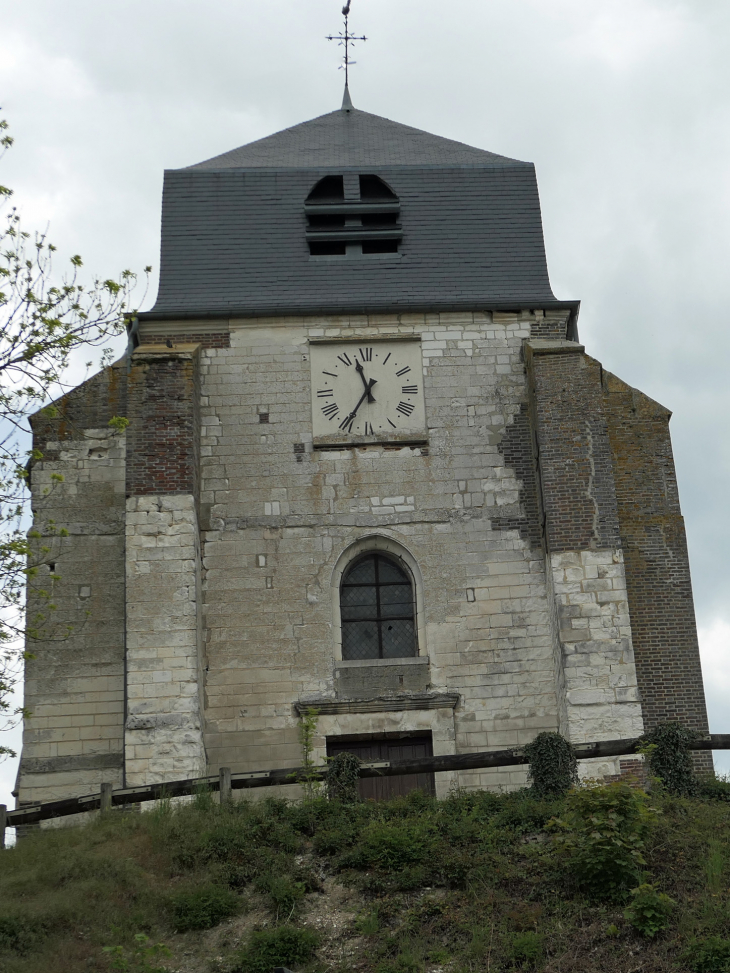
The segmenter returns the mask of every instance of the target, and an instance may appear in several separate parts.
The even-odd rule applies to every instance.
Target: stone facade
[[[695,726],[706,728],[688,576],[676,495],[667,487],[663,517],[671,519],[675,564],[686,584],[677,590],[638,556],[651,525],[636,514],[637,441],[653,443],[666,471],[671,465],[665,411],[626,423],[624,397],[633,394],[566,338],[566,312],[523,311],[231,320],[207,332],[196,323],[143,324],[131,362],[114,367],[62,401],[61,418],[36,422],[44,457],[33,469],[33,487],[40,495],[54,472],[65,479],[47,501],[57,522],[71,529],[58,597],[70,619],[88,597],[89,623],[59,646],[41,646],[28,666],[27,696],[32,715],[27,723],[20,777],[21,802],[96,789],[101,779],[130,785],[215,773],[221,765],[239,771],[298,765],[298,715],[308,704],[320,708],[316,755],[324,755],[327,737],[430,732],[436,755],[523,745],[542,730],[559,730],[576,742],[634,736],[666,714],[691,714]],[[381,339],[399,335],[421,339],[428,442],[418,446],[375,445],[321,449],[313,447],[310,402],[309,341],[324,338]],[[339,582],[353,558],[372,549],[396,557],[414,582],[419,655],[412,658],[366,662],[341,659]],[[522,768],[438,775],[437,788],[521,785]],[[648,576],[659,586],[677,627],[656,640]],[[103,429],[123,403],[131,423],[125,435]],[[619,773],[618,759],[585,772]],[[665,656],[670,676],[661,683]]]
[[[38,526],[53,522],[69,536],[46,539],[59,552],[51,580],[63,638],[36,644],[26,670],[27,718],[18,787],[21,803],[97,791],[101,781],[132,785],[212,774],[224,765],[239,773],[299,765],[299,720],[311,706],[319,711],[314,757],[352,742],[367,752],[457,754],[524,745],[542,730],[559,731],[574,742],[632,737],[668,717],[707,730],[685,537],[676,488],[666,410],[606,372],[577,341],[578,301],[558,301],[549,284],[535,171],[531,164],[451,141],[354,109],[348,95],[341,109],[164,177],[159,295],[154,307],[131,320],[129,354],[57,402],[57,413],[35,415],[32,484]],[[524,767],[437,775],[436,787],[517,787],[525,782]],[[616,758],[584,766],[584,774],[619,775],[623,763]],[[371,570],[372,588],[348,580]],[[108,423],[115,415],[129,419],[125,432]]]

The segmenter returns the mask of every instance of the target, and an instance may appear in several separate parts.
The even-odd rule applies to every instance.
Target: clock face
[[[343,342],[311,343],[311,349],[313,429],[315,443],[363,441],[370,442],[423,439],[426,431],[423,386],[423,374],[420,343],[416,341]]]

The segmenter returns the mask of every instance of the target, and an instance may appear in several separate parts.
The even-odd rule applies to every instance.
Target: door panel
[[[342,752],[353,752],[362,762],[391,761],[400,761],[433,755],[431,734],[419,736],[349,741],[342,741],[337,738],[330,738],[327,742],[327,755],[332,756]],[[378,778],[368,778],[360,780],[358,784],[358,793],[362,800],[387,800],[397,796],[403,796],[417,788],[430,795],[435,795],[435,782],[433,772]]]

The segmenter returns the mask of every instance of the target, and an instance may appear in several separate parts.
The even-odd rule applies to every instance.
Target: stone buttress
[[[608,425],[603,406],[600,364],[585,356],[582,344],[554,339],[538,339],[525,342],[525,355],[528,371],[549,588],[556,607],[557,678],[560,689],[560,729],[573,743],[638,736],[643,730],[642,711],[638,687]]]
[[[126,781],[131,785],[202,776],[206,769],[202,730],[202,639],[200,553],[198,522],[199,428],[198,345],[188,343],[171,352],[165,346],[138,348],[132,358],[128,381],[128,443],[125,564],[126,580],[127,714],[125,728]]]

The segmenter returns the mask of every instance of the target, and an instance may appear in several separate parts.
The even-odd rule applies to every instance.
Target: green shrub
[[[543,939],[541,935],[533,931],[525,931],[514,934],[505,951],[505,958],[511,966],[520,969],[533,969],[541,962],[543,955]]]
[[[503,796],[500,810],[490,821],[496,831],[511,831],[518,835],[539,831],[564,809],[564,799],[547,798],[537,799],[531,790],[521,790]],[[503,834],[500,838],[510,837]]]
[[[666,722],[658,725],[649,733],[643,737],[644,749],[648,755],[651,773],[660,780],[665,789],[671,794],[677,796],[693,796],[698,788],[698,782],[694,774],[689,744],[698,739],[700,734],[674,722]]]
[[[711,936],[704,939],[695,940],[684,953],[683,959],[692,973],[728,973],[730,969],[730,940],[719,936]]]
[[[27,916],[8,914],[0,915],[0,952],[6,951],[22,954],[26,953],[38,946],[45,933],[42,924]]]
[[[240,904],[238,896],[227,887],[210,884],[180,892],[171,899],[173,926],[178,933],[190,930],[211,928],[238,912]]]
[[[346,852],[341,858],[340,865],[358,868],[376,867],[386,871],[401,870],[404,866],[421,864],[431,857],[435,844],[435,836],[433,828],[430,823],[417,820],[373,821],[364,828],[359,842],[350,852]]]
[[[278,915],[284,914],[291,916],[298,903],[304,896],[306,892],[305,882],[295,880],[289,875],[266,874],[258,877],[254,883],[256,890],[266,895],[272,907]]]
[[[108,955],[111,961],[111,969],[123,973],[167,973],[167,967],[158,965],[157,960],[171,957],[171,950],[163,943],[152,943],[146,934],[140,932],[134,936],[135,946],[133,951],[126,950],[121,945],[104,947],[102,951]]]
[[[346,848],[352,846],[358,839],[360,830],[348,820],[336,824],[340,826],[328,826],[316,832],[313,838],[313,847],[316,853],[324,855],[332,855],[340,853]]]
[[[624,916],[636,930],[645,936],[652,937],[667,927],[676,902],[667,895],[659,892],[653,884],[642,884],[631,891],[631,902],[624,912]]]
[[[698,780],[697,796],[710,800],[730,803],[730,776],[718,777],[707,775]]]
[[[289,967],[308,962],[314,955],[319,945],[320,937],[315,931],[287,925],[271,929],[258,930],[252,933],[247,945],[239,954],[232,973],[270,973],[277,966]]]
[[[523,749],[529,763],[528,780],[536,793],[541,796],[564,796],[578,780],[577,762],[573,746],[558,732],[541,732]]]
[[[380,932],[381,926],[379,915],[379,908],[377,904],[368,910],[363,912],[356,917],[355,926],[358,935],[369,936],[375,935]]]
[[[577,788],[568,796],[564,818],[552,821],[552,826],[560,831],[556,843],[565,855],[568,874],[586,891],[597,898],[619,899],[639,883],[642,866],[646,864],[643,854],[645,836],[657,813],[648,803],[647,794],[622,783]]]
[[[422,969],[422,963],[418,962],[409,952],[402,952],[392,959],[387,959],[376,966],[376,973],[415,973]]]

